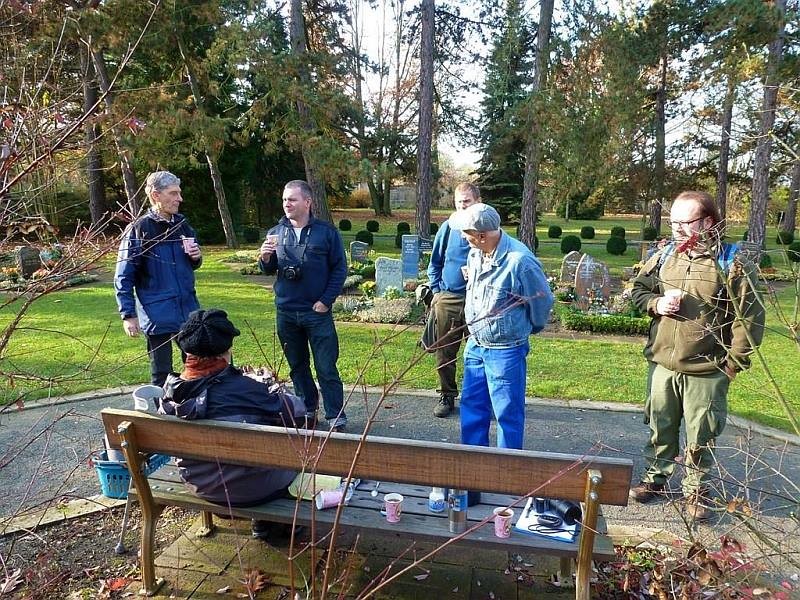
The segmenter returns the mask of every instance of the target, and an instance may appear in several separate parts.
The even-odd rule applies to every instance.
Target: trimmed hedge
[[[627,248],[627,243],[624,238],[615,236],[611,236],[607,241],[606,245],[606,249],[609,254],[618,256],[624,254]]]
[[[595,231],[594,227],[590,226],[583,226],[580,231],[580,237],[583,239],[595,239]]]
[[[366,230],[362,230],[356,233],[355,240],[367,243],[371,246],[374,244],[374,237],[372,232]]]
[[[624,239],[625,239],[626,235],[626,231],[624,227],[620,226],[615,226],[611,228],[610,233],[611,236],[618,237]]]
[[[566,235],[561,241],[560,245],[560,249],[562,254],[566,254],[572,251],[579,251],[581,247],[581,239],[574,235]]]
[[[342,231],[350,231],[352,228],[352,224],[350,220],[348,219],[341,219],[339,222],[339,230]]]
[[[397,233],[395,237],[395,248],[401,249],[402,245],[402,238],[403,234],[401,233]]]
[[[561,227],[557,225],[551,225],[548,229],[548,238],[555,239],[560,238],[563,232]]]
[[[658,231],[653,227],[648,225],[643,228],[642,233],[642,239],[645,241],[653,241],[657,239]]]
[[[605,315],[605,316],[590,314],[568,307],[557,305],[554,310],[562,325],[567,329],[577,331],[588,331],[596,333],[631,335],[648,335],[651,321],[650,317],[632,317],[621,315]]]
[[[787,250],[787,254],[789,259],[794,262],[800,262],[800,241],[795,241],[788,245]]]
[[[761,256],[759,264],[759,268],[764,269],[772,268],[773,264],[771,256],[765,253],[764,252]]]
[[[366,230],[369,232],[375,233],[379,231],[380,225],[378,221],[376,220],[368,220],[366,223]]]
[[[398,222],[397,225],[396,232],[401,235],[404,234],[410,234],[410,224],[407,222]]]
[[[783,230],[779,230],[777,234],[776,241],[777,245],[788,245],[794,242],[794,235],[793,231]]]

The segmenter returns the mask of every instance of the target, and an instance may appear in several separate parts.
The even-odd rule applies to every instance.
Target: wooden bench
[[[583,523],[578,541],[567,543],[515,532],[508,539],[495,538],[491,521],[467,534],[457,542],[487,549],[540,553],[562,557],[562,574],[568,574],[572,558],[576,563],[576,599],[590,598],[591,559],[612,559],[615,553],[599,510],[600,504],[627,505],[633,462],[627,459],[490,448],[438,442],[289,429],[215,421],[191,421],[127,410],[103,409],[102,418],[111,447],[123,449],[132,473],[136,496],[142,509],[141,559],[144,594],[154,595],[163,582],[156,580],[153,549],[155,527],[163,506],[175,505],[202,511],[206,533],[213,531],[212,512],[289,523],[324,525],[332,525],[337,510],[317,510],[307,501],[277,500],[256,507],[240,508],[220,507],[193,496],[176,480],[175,467],[162,469],[148,479],[140,472],[144,454],[154,452],[195,459],[255,466],[270,466],[297,469],[316,460],[316,472],[392,483],[382,483],[379,498],[370,497],[371,486],[362,484],[340,515],[339,526],[408,536],[410,540],[421,539],[444,542],[456,536],[449,532],[447,515],[427,511],[427,495],[431,486],[482,491],[482,504],[468,509],[469,527],[489,516],[493,508],[518,501],[515,515],[519,515],[527,495],[542,496],[583,502]],[[388,524],[380,511],[382,493],[398,490],[405,495],[402,520],[396,524]]]

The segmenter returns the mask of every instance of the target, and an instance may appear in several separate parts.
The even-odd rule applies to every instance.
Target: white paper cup
[[[183,248],[184,252],[188,254],[191,251],[195,244],[195,237],[183,237],[182,240]]]
[[[279,235],[275,234],[270,234],[266,236],[266,241],[270,243],[271,245],[276,246],[278,245],[279,239]]]
[[[322,490],[317,493],[315,500],[317,509],[322,510],[322,509],[336,507],[341,501],[343,497],[343,490],[340,488],[333,490]]]
[[[684,293],[682,290],[678,289],[671,289],[664,292],[664,296],[668,298],[676,298],[680,299],[682,298]]]
[[[143,385],[136,388],[132,393],[134,402],[134,410],[146,412],[152,411],[155,408],[157,400],[163,398],[163,389],[154,385]]]

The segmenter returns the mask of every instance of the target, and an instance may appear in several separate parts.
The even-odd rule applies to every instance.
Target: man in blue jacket
[[[335,299],[341,292],[347,273],[347,265],[342,241],[337,229],[328,222],[317,220],[311,212],[312,194],[310,186],[303,180],[293,180],[286,184],[283,193],[283,207],[285,215],[269,232],[260,250],[260,269],[267,274],[277,274],[274,288],[277,311],[277,333],[289,365],[295,393],[303,398],[307,411],[306,419],[310,424],[315,422],[319,399],[318,392],[311,373],[309,347],[313,355],[316,372],[323,398],[325,417],[335,431],[344,431],[347,419],[344,409],[343,385],[336,365],[339,354],[338,338],[331,311]]]
[[[434,416],[445,418],[453,412],[458,391],[456,380],[456,360],[461,341],[465,334],[464,310],[466,283],[462,269],[466,264],[470,247],[460,231],[452,229],[446,221],[438,231],[434,239],[428,271],[429,285],[433,296],[430,307],[431,312],[429,318],[434,320],[435,340],[432,351],[435,347],[437,371],[440,383],[440,399],[434,410]],[[456,212],[461,211],[481,201],[479,188],[472,183],[461,183],[455,187],[454,200]]]
[[[196,239],[196,234],[183,215],[178,212],[182,201],[180,179],[168,171],[156,171],[147,176],[145,191],[151,205],[147,212],[128,227],[121,240],[114,281],[116,299],[126,335],[136,337],[141,333],[145,335],[150,360],[151,382],[161,387],[172,369],[172,340],[188,317],[189,313],[200,307],[195,292],[195,271],[202,264],[202,254]]]
[[[462,231],[471,248],[467,261],[467,278],[465,315],[470,335],[464,351],[464,375],[461,400],[461,441],[466,444],[488,446],[490,426],[493,414],[497,422],[497,447],[523,449],[526,376],[526,357],[529,351],[528,337],[542,330],[547,322],[553,302],[553,297],[540,263],[525,245],[502,231],[498,212],[487,204],[475,204],[453,215],[449,221],[452,228]]]

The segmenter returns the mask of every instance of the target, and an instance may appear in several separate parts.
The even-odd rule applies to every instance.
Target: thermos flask
[[[450,489],[448,496],[448,511],[449,531],[452,533],[461,533],[467,530],[467,517],[468,495],[466,490],[462,490]]]

